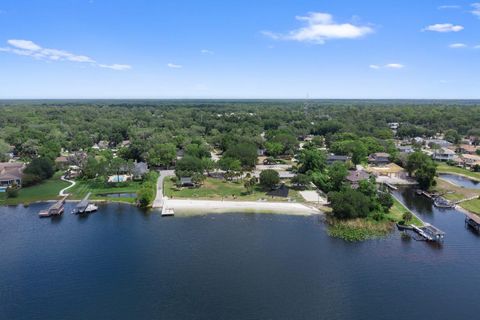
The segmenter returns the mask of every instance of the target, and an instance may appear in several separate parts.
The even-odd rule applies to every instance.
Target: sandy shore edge
[[[200,214],[207,213],[243,212],[273,213],[293,215],[311,215],[323,213],[319,209],[298,203],[265,202],[243,201],[225,201],[203,200],[171,199],[167,199],[165,205],[166,203],[167,208],[171,208],[180,213],[196,213]]]

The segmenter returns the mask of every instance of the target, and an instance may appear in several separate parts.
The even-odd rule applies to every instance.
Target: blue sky
[[[386,0],[342,0],[330,1],[284,0],[149,0],[0,0],[0,98],[304,98],[308,95],[312,98],[480,98],[480,4],[474,1]]]

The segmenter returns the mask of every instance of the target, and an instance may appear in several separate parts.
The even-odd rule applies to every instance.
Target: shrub
[[[260,173],[260,185],[265,188],[268,189],[273,189],[280,181],[279,174],[277,171],[270,169],[266,170],[265,170]]]
[[[11,186],[6,189],[6,194],[7,198],[17,198],[19,193],[19,191],[17,187],[15,186]]]

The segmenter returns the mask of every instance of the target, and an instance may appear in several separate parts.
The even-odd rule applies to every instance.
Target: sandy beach
[[[174,209],[176,213],[197,213],[201,214],[208,213],[243,212],[273,213],[295,215],[310,215],[323,213],[319,210],[299,203],[261,202],[247,201],[224,201],[202,200],[172,199],[169,199],[164,202],[168,208]]]

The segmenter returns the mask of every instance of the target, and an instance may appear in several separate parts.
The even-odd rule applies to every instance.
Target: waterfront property
[[[453,161],[456,157],[456,153],[453,151],[447,148],[445,148],[435,149],[432,155],[432,158],[437,161],[442,161],[444,162],[449,161]]]
[[[353,189],[357,189],[359,186],[360,181],[364,180],[368,180],[370,178],[370,174],[362,170],[350,170],[346,178],[347,182],[349,182],[351,186]]]
[[[13,185],[20,186],[22,185],[23,171],[25,168],[25,164],[18,162],[6,162],[4,163],[0,163],[0,187],[8,187]]]

